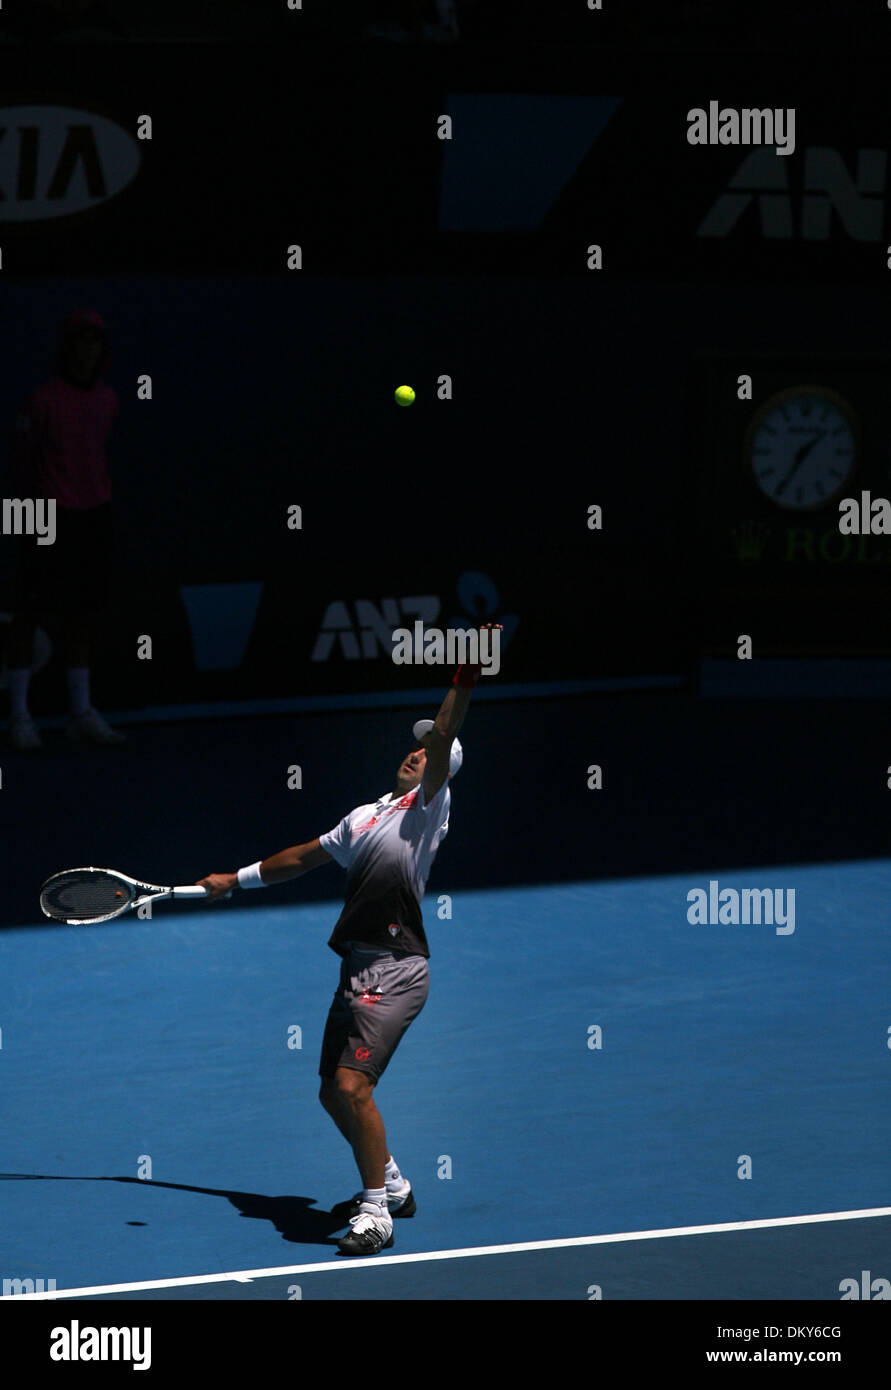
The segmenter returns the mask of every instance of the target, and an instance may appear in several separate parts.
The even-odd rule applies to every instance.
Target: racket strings
[[[41,906],[48,915],[65,919],[90,918],[117,911],[132,901],[132,892],[128,885],[115,877],[99,872],[74,871],[69,874],[61,875],[45,887],[41,895]]]

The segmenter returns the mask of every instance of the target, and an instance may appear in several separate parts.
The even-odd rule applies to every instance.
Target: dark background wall
[[[541,284],[528,296],[521,282],[403,281],[375,284],[321,281],[139,280],[41,282],[7,292],[0,305],[6,334],[27,332],[0,394],[8,436],[22,397],[42,378],[60,312],[78,302],[98,304],[111,326],[120,416],[110,447],[118,528],[117,609],[101,659],[109,696],[129,705],[194,696],[277,695],[378,683],[387,664],[382,652],[373,672],[332,652],[321,675],[310,659],[328,605],[419,593],[440,595],[443,620],[468,614],[457,590],[467,571],[490,577],[500,615],[515,614],[512,657],[517,675],[533,677],[543,649],[554,677],[686,666],[703,645],[729,642],[738,630],[770,628],[771,641],[856,651],[884,645],[878,626],[888,594],[887,538],[870,538],[869,565],[835,551],[821,563],[779,564],[784,582],[792,574],[798,618],[781,617],[751,567],[731,580],[747,627],[735,629],[726,608],[709,611],[709,588],[723,572],[715,541],[726,543],[734,523],[766,511],[734,450],[723,454],[704,437],[723,413],[742,425],[755,407],[735,401],[735,366],[756,374],[776,320],[776,291],[717,287],[695,296],[682,286]],[[784,346],[764,370],[789,383],[815,376],[839,385],[841,323],[857,322],[857,350],[868,357],[848,394],[880,392],[868,421],[862,472],[878,493],[891,467],[891,425],[881,393],[885,314],[880,298],[865,288],[830,286],[816,300],[803,286],[783,291]],[[201,680],[182,586],[258,583],[239,668]],[[405,378],[420,394],[408,412],[393,406],[392,390]],[[828,508],[795,524],[837,530],[837,513]],[[155,637],[153,666],[136,660],[136,636]],[[137,401],[135,380],[143,371],[152,374],[154,398]],[[439,373],[453,377],[454,400],[435,399]],[[603,532],[586,529],[590,504],[604,508]],[[217,623],[225,628],[230,592],[219,590]],[[287,529],[291,504],[302,507],[303,530]],[[723,401],[716,402],[715,363],[724,364]]]
[[[530,8],[495,42],[491,6],[467,7],[462,40],[450,45],[337,42],[219,43],[28,45],[17,30],[1,50],[0,241],[1,432],[9,440],[19,404],[46,376],[60,317],[89,304],[108,320],[120,414],[110,445],[117,533],[113,600],[94,659],[97,704],[131,718],[128,749],[75,756],[56,739],[42,763],[7,753],[2,778],[12,868],[6,920],[26,919],[39,874],[80,858],[177,876],[225,866],[329,827],[355,799],[382,791],[409,724],[407,691],[434,710],[445,674],[395,668],[379,637],[387,622],[411,621],[413,598],[435,599],[436,623],[503,621],[510,700],[480,702],[448,852],[452,884],[642,872],[707,863],[884,853],[882,702],[863,703],[862,656],[885,658],[891,550],[884,535],[841,541],[835,500],[804,514],[777,507],[759,491],[744,450],[747,426],[776,392],[811,384],[842,395],[859,428],[851,491],[891,489],[887,308],[889,82],[883,50],[856,33],[857,63],[839,64],[831,83],[791,61],[827,16],[764,28],[750,5],[729,25],[690,5],[673,25],[610,16],[593,32],[558,6],[543,36]],[[751,634],[759,662],[806,655],[847,662],[845,701],[728,704],[699,698],[700,659],[735,654],[739,633]],[[796,149],[789,158],[686,143],[686,112],[715,98],[730,106],[796,107]],[[257,716],[235,722],[233,701],[390,697],[404,708]],[[534,684],[675,674],[671,695],[533,694]],[[51,730],[66,708],[57,634],[47,622],[49,661],[33,680],[33,707]],[[11,608],[11,546],[0,536],[0,609]],[[595,760],[608,768],[603,795],[586,792],[583,770]],[[289,761],[306,763],[305,791],[283,789]],[[419,393],[410,411],[392,402],[402,381]],[[158,706],[183,706],[181,722],[155,723]],[[343,620],[329,651],[319,656],[320,633]],[[452,141],[435,138],[443,113],[455,121]],[[452,377],[453,400],[436,399],[440,375]],[[141,635],[153,637],[152,661],[136,658]],[[302,530],[287,529],[287,507],[302,508]],[[152,141],[135,139],[143,115],[153,118]],[[603,529],[587,529],[590,505],[603,508]],[[740,374],[752,375],[752,399],[738,399]],[[152,377],[152,401],[136,397],[141,375]],[[587,267],[593,244],[603,248],[603,269]],[[291,246],[301,247],[302,270],[286,266]]]
[[[888,854],[886,701],[701,700],[689,691],[478,702],[461,730],[466,762],[454,784],[450,830],[430,878],[424,912],[435,913],[437,894],[496,887],[675,873],[707,878],[747,867],[884,857]],[[40,883],[59,867],[106,862],[127,872],[189,882],[209,872],[226,872],[332,829],[348,810],[389,790],[395,769],[409,747],[411,723],[436,711],[434,700],[403,710],[145,724],[129,728],[125,749],[67,750],[58,733],[39,762],[9,755],[4,758],[7,870],[0,920],[8,926],[41,920],[36,901]],[[331,900],[333,925],[343,891],[343,872],[332,864],[296,882],[263,892],[264,904]],[[543,947],[559,949],[559,917],[541,922]],[[603,790],[587,790],[587,768],[595,762],[603,768]],[[257,897],[242,893],[220,911],[256,907]],[[288,768],[302,766],[302,790],[288,790]],[[844,929],[856,931],[856,904]]]

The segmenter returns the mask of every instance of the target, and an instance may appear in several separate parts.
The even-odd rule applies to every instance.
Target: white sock
[[[399,1190],[404,1185],[405,1181],[394,1159],[390,1156],[385,1168],[386,1189],[393,1191]]]
[[[387,1212],[386,1187],[379,1189],[375,1189],[363,1188],[363,1202],[375,1204],[385,1212]]]
[[[27,700],[30,677],[30,668],[9,668],[7,673],[11,705],[11,718],[30,717]]]
[[[89,668],[82,668],[68,667],[67,672],[68,687],[71,716],[76,717],[85,713],[90,707],[90,675]]]

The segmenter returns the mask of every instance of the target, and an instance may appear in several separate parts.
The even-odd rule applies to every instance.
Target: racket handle
[[[177,886],[172,889],[172,896],[176,898],[202,898],[207,896],[209,890],[203,885],[195,884],[193,885]]]

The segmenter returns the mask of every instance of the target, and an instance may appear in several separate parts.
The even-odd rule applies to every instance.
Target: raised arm
[[[197,881],[209,890],[209,898],[214,899],[228,895],[236,887],[260,887],[281,883],[301,876],[313,869],[332,861],[332,856],[321,847],[319,838],[293,846],[235,873],[211,874]]]
[[[424,801],[428,804],[439,791],[448,776],[451,746],[462,725],[468,709],[472,692],[480,677],[481,669],[479,665],[459,666],[434,721],[434,727],[424,736],[422,743],[427,753],[423,781]],[[485,624],[484,627],[501,629],[502,624]]]

